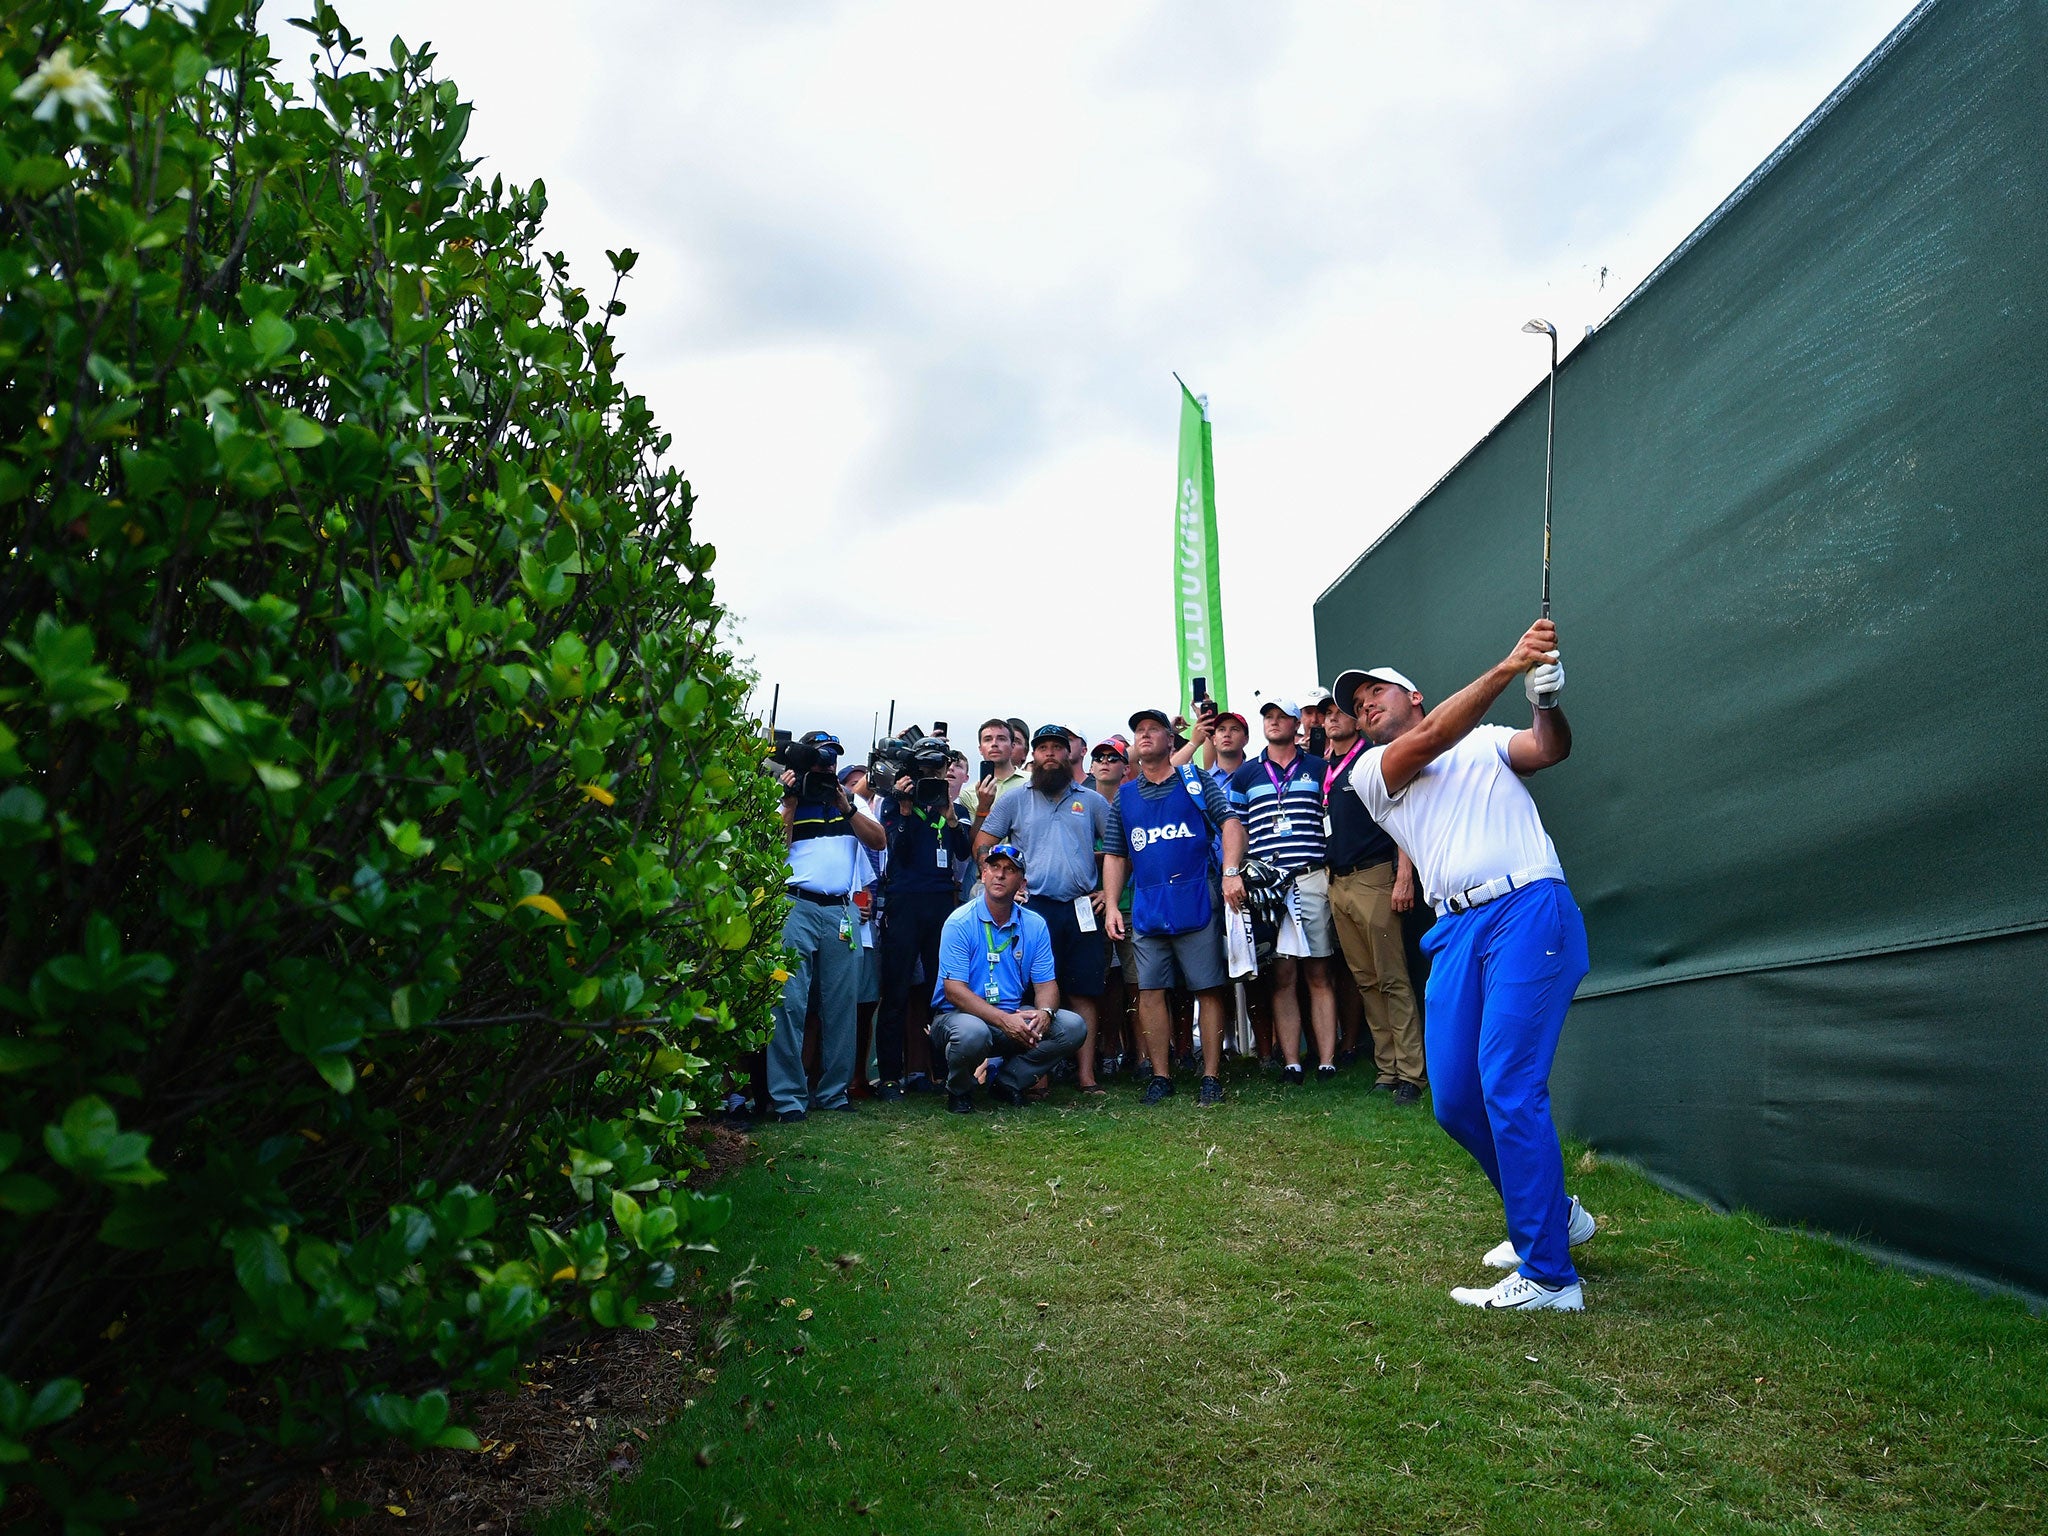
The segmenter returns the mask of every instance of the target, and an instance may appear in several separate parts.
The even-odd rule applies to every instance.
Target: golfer
[[[1425,1055],[1437,1120],[1478,1162],[1503,1199],[1509,1236],[1483,1262],[1516,1271],[1491,1287],[1452,1289],[1454,1301],[1487,1309],[1583,1309],[1583,1291],[1567,1250],[1593,1236],[1594,1220],[1565,1192],[1560,1144],[1550,1113],[1548,1078],[1567,1008],[1589,965],[1585,927],[1523,777],[1562,762],[1571,751],[1570,729],[1556,702],[1564,682],[1555,628],[1547,618],[1531,626],[1506,659],[1427,713],[1414,683],[1391,668],[1346,672],[1334,692],[1374,748],[1359,760],[1350,782],[1367,809],[1411,858],[1439,918],[1423,943],[1433,957],[1425,1008]],[[1518,731],[1478,723],[1518,675],[1535,707],[1531,727]]]

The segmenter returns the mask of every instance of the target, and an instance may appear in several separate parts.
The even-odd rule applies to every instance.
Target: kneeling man
[[[1087,1027],[1078,1014],[1057,1008],[1059,991],[1051,939],[1045,919],[1014,900],[1024,883],[1024,856],[1014,844],[999,843],[985,851],[981,896],[955,910],[944,923],[932,1007],[931,1039],[935,1056],[943,1056],[948,1070],[948,1109],[956,1113],[971,1113],[976,1069],[992,1056],[1003,1057],[1001,1068],[986,1086],[998,1102],[1022,1107],[1025,1088],[1060,1061],[1075,1054],[1086,1037]]]
[[[1340,676],[1335,695],[1375,747],[1358,761],[1350,784],[1367,809],[1412,859],[1439,917],[1423,944],[1433,959],[1426,991],[1425,1052],[1437,1120],[1477,1161],[1503,1199],[1509,1241],[1485,1255],[1485,1263],[1515,1270],[1494,1286],[1453,1289],[1453,1300],[1488,1309],[1583,1309],[1583,1293],[1568,1248],[1593,1236],[1594,1221],[1565,1191],[1560,1145],[1550,1111],[1548,1079],[1568,1005],[1590,966],[1585,927],[1524,778],[1567,758],[1572,736],[1557,701],[1564,682],[1553,624],[1546,618],[1532,626],[1505,660],[1425,714],[1421,694],[1402,674],[1383,668]],[[1528,730],[1480,725],[1486,711],[1519,675],[1535,708]]]

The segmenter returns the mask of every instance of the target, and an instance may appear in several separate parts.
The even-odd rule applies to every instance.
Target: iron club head
[[[1525,333],[1536,334],[1547,334],[1554,339],[1558,334],[1554,326],[1545,319],[1534,318],[1527,321],[1521,328]]]

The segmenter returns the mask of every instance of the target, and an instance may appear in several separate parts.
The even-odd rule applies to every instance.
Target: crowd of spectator
[[[1419,1003],[1429,905],[1417,901],[1414,868],[1347,785],[1365,743],[1355,720],[1320,686],[1302,700],[1267,699],[1253,721],[1200,700],[1192,719],[1148,708],[1093,746],[1068,725],[991,716],[962,751],[942,727],[907,730],[858,763],[825,731],[800,738],[813,772],[782,769],[790,910],[782,936],[789,972],[760,1069],[728,1097],[728,1112],[789,1122],[918,1093],[945,1093],[950,1110],[967,1114],[983,1102],[1019,1107],[1058,1091],[1100,1096],[1124,1081],[1149,1106],[1177,1093],[1176,1077],[1193,1077],[1201,1105],[1223,1101],[1226,1060],[1254,1061],[1292,1088],[1334,1081],[1345,1069],[1371,1070],[1374,1088],[1412,1105],[1426,1088]]]

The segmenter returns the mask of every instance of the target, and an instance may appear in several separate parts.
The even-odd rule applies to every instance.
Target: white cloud
[[[783,723],[864,738],[874,711],[968,727],[990,713],[1065,718],[1092,738],[1174,687],[1168,548],[1178,371],[1213,400],[1230,674],[1238,701],[1310,682],[1312,597],[1542,376],[1543,348],[1516,327],[1541,312],[1569,339],[1606,314],[1884,36],[1906,0],[1736,0],[1717,6],[1506,0],[1484,5],[1058,4],[1006,9],[921,0],[825,4],[342,0],[345,19],[371,39],[429,40],[477,108],[470,146],[510,180],[548,180],[550,240],[594,279],[607,246],[641,250],[621,328],[629,378],[649,396],[701,498],[700,528],[721,550],[716,576],[766,680],[784,683]],[[282,53],[301,52],[286,0],[265,8]]]

